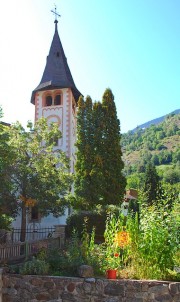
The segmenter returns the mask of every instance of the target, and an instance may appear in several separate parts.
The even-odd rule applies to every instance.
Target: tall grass
[[[179,251],[179,236],[180,225],[179,210],[179,204],[177,201],[170,211],[165,204],[155,205],[149,207],[143,203],[141,206],[140,216],[129,215],[128,217],[125,217],[121,214],[117,216],[113,214],[108,215],[106,223],[106,229],[104,235],[105,242],[99,245],[94,244],[94,237],[89,238],[84,231],[82,242],[83,254],[90,265],[96,264],[96,271],[104,274],[109,262],[109,266],[114,260],[114,253],[119,253],[119,261],[116,260],[119,277],[123,277],[141,279],[155,279],[162,280],[173,279],[178,280],[178,275],[173,270],[175,265],[179,265],[178,259]],[[129,238],[125,245],[118,245],[118,241],[116,241],[116,235],[120,232],[127,232]]]
[[[173,270],[175,263],[175,256],[179,249],[179,233],[180,225],[176,215],[173,211],[169,211],[164,205],[147,207],[146,205],[142,205],[141,210],[140,219],[135,218],[129,216],[127,220],[127,228],[129,232],[131,240],[128,249],[129,264],[129,268],[134,273],[134,277],[141,279],[168,279],[168,278]]]

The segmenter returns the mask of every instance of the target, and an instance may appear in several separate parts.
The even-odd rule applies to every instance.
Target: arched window
[[[61,105],[61,95],[56,95],[54,101],[54,105]]]
[[[52,97],[50,96],[46,96],[46,106],[52,106]]]

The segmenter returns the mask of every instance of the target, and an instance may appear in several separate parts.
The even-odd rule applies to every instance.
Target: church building
[[[59,148],[66,153],[70,160],[70,172],[74,173],[75,159],[76,124],[76,109],[78,100],[81,94],[76,87],[68,65],[67,61],[58,32],[58,24],[57,17],[58,15],[55,9],[55,30],[46,63],[42,78],[38,86],[32,91],[31,102],[35,107],[35,123],[40,117],[45,117],[49,124],[53,122],[57,123],[62,136],[57,142],[55,148]],[[34,229],[41,227],[50,227],[56,225],[63,225],[66,223],[66,219],[68,215],[68,208],[64,215],[56,218],[51,215],[44,217],[40,217],[36,209],[32,208],[27,218],[27,227]],[[20,220],[17,218],[12,224],[14,228],[20,227]]]
[[[55,31],[44,71],[42,78],[38,86],[33,90],[31,98],[31,103],[35,105],[35,121],[42,117],[45,117],[49,123],[54,122],[58,123],[59,129],[62,133],[62,137],[57,143],[57,147],[60,147],[67,155],[70,159],[71,167],[71,172],[74,172],[75,154],[74,145],[75,141],[76,123],[76,118],[75,120],[76,112],[77,102],[81,94],[76,87],[71,74],[64,51],[62,45],[58,32],[57,26],[58,22],[56,18],[55,23]]]

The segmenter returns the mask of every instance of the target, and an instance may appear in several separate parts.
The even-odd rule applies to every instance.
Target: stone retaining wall
[[[2,279],[3,283],[2,294],[2,302],[43,302],[47,301],[54,302],[154,302],[180,302],[180,282],[147,281],[125,280],[111,280],[95,278],[77,278],[61,277],[39,276],[25,276],[9,274],[3,274]]]

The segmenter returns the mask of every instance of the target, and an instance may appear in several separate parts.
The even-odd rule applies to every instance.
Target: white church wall
[[[40,228],[52,227],[56,225],[66,225],[66,220],[68,216],[68,208],[66,208],[65,211],[64,215],[62,215],[58,217],[54,217],[53,214],[50,214],[46,217],[42,217],[37,221],[30,221],[28,215],[27,213],[27,228],[31,228],[31,225],[36,225]],[[17,229],[21,228],[21,213],[19,213],[15,219],[11,224],[12,228],[16,228]]]

